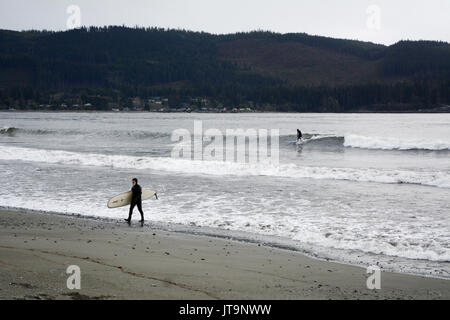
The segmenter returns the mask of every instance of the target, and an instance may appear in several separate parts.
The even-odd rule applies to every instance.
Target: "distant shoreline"
[[[317,112],[354,113],[379,112],[385,113],[450,112],[450,44],[445,42],[404,40],[388,46],[366,42],[294,33],[282,34],[263,30],[224,35],[155,28],[130,28],[123,26],[85,27],[61,32],[33,31],[14,32],[0,29],[7,50],[0,51],[0,58],[4,71],[0,76],[0,108],[6,108],[103,110],[126,109],[165,111],[233,111]]]
[[[0,110],[0,112],[5,113],[105,113],[120,114],[122,113],[133,114],[149,113],[162,114],[229,114],[291,114],[289,113],[296,114],[446,114],[450,113],[450,109],[447,111],[432,111],[428,110],[416,111],[363,111],[341,112],[306,112],[284,111],[263,111],[241,112],[174,112],[144,111],[119,111],[97,110]]]

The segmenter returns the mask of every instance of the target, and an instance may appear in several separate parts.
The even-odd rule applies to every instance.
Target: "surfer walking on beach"
[[[133,186],[131,190],[132,194],[132,199],[130,204],[129,215],[128,219],[124,219],[129,223],[130,223],[133,212],[135,206],[137,206],[139,211],[141,215],[141,221],[139,222],[143,223],[144,221],[144,213],[142,209],[142,196],[141,198],[142,193],[142,189],[138,182],[137,178],[133,178],[132,181]]]

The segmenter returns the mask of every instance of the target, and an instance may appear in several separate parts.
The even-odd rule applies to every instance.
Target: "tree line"
[[[444,42],[422,41],[402,41],[389,47],[360,41],[336,39],[298,34],[280,34],[263,31],[225,35],[214,35],[206,33],[156,28],[131,28],[111,26],[84,28],[64,32],[32,31],[22,32],[0,31],[0,106],[28,106],[31,101],[36,105],[65,100],[96,100],[95,106],[100,109],[107,109],[111,102],[125,105],[133,97],[140,97],[144,100],[154,96],[169,97],[170,107],[176,107],[181,103],[190,101],[194,97],[207,97],[216,104],[231,106],[251,104],[257,109],[277,111],[322,112],[377,111],[408,111],[450,104],[450,45]],[[221,43],[257,38],[262,41],[270,39],[270,45],[285,42],[299,42],[308,46],[319,47],[330,52],[342,53],[377,62],[379,76],[376,81],[369,79],[359,84],[327,85],[295,85],[281,78],[254,72],[248,67],[221,58],[218,49]]]

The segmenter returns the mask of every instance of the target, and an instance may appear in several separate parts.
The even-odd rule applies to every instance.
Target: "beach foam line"
[[[450,188],[450,173],[441,171],[435,172],[419,172],[404,170],[390,170],[371,168],[352,168],[299,166],[294,164],[277,164],[269,162],[249,163],[228,162],[220,161],[206,161],[164,157],[144,157],[120,155],[112,155],[74,152],[59,150],[52,150],[4,146],[0,146],[0,160],[38,162],[67,165],[108,167],[128,169],[165,171],[189,174],[199,174],[223,176],[227,175],[238,176],[265,176],[284,177],[293,179],[300,178],[356,181],[357,182],[371,182],[393,184],[414,184],[444,188]]]

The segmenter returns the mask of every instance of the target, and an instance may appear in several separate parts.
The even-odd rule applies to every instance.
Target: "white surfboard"
[[[117,208],[125,206],[130,204],[131,202],[132,197],[132,193],[133,192],[129,191],[115,196],[109,200],[107,204],[108,208]],[[157,199],[157,192],[153,190],[145,189],[142,190],[142,195],[141,197],[143,201],[151,198],[155,196],[156,196]]]

